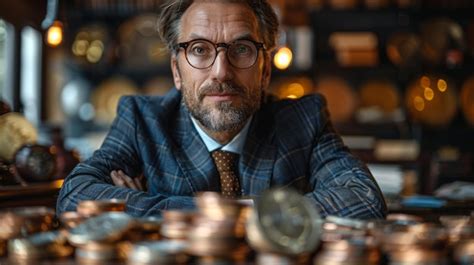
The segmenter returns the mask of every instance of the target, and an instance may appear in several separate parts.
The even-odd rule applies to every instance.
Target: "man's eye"
[[[193,46],[191,50],[191,53],[194,55],[203,56],[209,54],[209,49],[207,47],[201,46]]]
[[[241,44],[237,44],[234,48],[233,50],[235,55],[247,55],[251,53],[251,48],[247,45]]]

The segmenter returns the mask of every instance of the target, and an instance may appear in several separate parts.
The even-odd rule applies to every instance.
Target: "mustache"
[[[199,95],[199,99],[203,99],[205,95],[209,94],[222,93],[229,93],[243,95],[244,93],[244,89],[234,83],[227,82],[225,83],[213,83],[209,85],[204,86],[200,92]]]

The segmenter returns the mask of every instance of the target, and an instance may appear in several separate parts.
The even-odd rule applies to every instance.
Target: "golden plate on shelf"
[[[95,110],[95,121],[101,124],[111,124],[115,117],[118,104],[121,97],[125,95],[133,95],[138,93],[138,89],[132,81],[125,77],[113,77],[105,80],[96,87],[92,93],[92,100],[91,100]]]
[[[12,160],[16,151],[22,146],[28,143],[36,143],[38,136],[38,132],[34,125],[27,120],[24,116],[18,113],[14,112],[10,112],[0,116],[0,158],[10,161]]]
[[[169,61],[169,53],[165,45],[160,38],[157,30],[158,16],[155,14],[143,14],[127,20],[119,26],[118,32],[120,44],[119,47],[119,52],[122,62],[128,67],[143,67],[155,64],[163,64]]]
[[[350,85],[343,79],[339,77],[324,77],[318,81],[316,87],[316,91],[324,95],[327,101],[327,104],[331,119],[333,122],[338,123],[345,122],[349,120],[353,117],[354,113],[358,106],[359,102],[358,96]]]
[[[411,117],[415,120],[429,126],[438,127],[448,126],[456,114],[458,107],[456,90],[453,84],[445,78],[438,76],[431,76],[423,75],[410,84],[407,90],[405,98],[407,108]]]
[[[360,103],[360,107],[365,108],[376,108],[384,113],[391,113],[397,110],[400,106],[400,97],[399,93],[395,84],[389,81],[381,80],[369,80],[362,85],[359,90]]]

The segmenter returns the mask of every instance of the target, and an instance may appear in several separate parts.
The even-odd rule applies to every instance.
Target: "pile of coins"
[[[76,212],[81,216],[87,218],[100,215],[107,212],[124,212],[126,207],[126,202],[123,200],[112,199],[110,200],[89,200],[81,201],[77,206]]]
[[[168,239],[176,240],[180,240],[187,241],[188,233],[192,224],[192,221],[196,213],[192,211],[172,210],[163,211],[163,223],[161,227],[161,235]]]
[[[95,201],[85,201],[78,204],[77,211],[64,213],[60,218],[60,225],[54,220],[54,210],[43,207],[14,208],[0,213],[0,257],[7,255],[14,264],[38,264],[43,261],[75,260],[75,264],[184,265],[188,264],[211,265],[245,265],[249,264],[308,265],[465,265],[474,263],[474,216],[441,216],[438,223],[428,223],[418,216],[391,213],[386,220],[360,220],[334,216],[321,218],[311,202],[301,195],[290,190],[277,189],[265,192],[256,200],[247,201],[226,199],[213,192],[203,192],[195,195],[197,210],[169,210],[161,212],[163,216],[136,218],[125,213],[125,202],[117,200]]]
[[[208,192],[204,192],[197,195],[195,200],[198,207],[198,213],[193,222],[193,226],[190,231],[188,241],[189,245],[188,252],[193,255],[198,257],[202,260],[221,262],[244,261],[250,249],[245,242],[245,226],[247,206],[235,200],[223,198],[218,193]]]
[[[373,265],[379,264],[381,259],[381,254],[378,248],[377,241],[373,235],[372,228],[374,224],[358,220],[338,217],[336,216],[328,216],[323,224],[321,238],[322,244],[322,248],[315,257],[315,264],[326,265]]]
[[[54,210],[46,207],[20,207],[5,210],[0,213],[0,257],[10,253],[10,256],[17,256],[20,258],[26,259],[40,255],[38,254],[44,255],[48,254],[43,247],[45,237],[41,234],[54,229]],[[31,237],[33,238],[22,241],[18,241],[19,238],[27,238]],[[46,237],[51,238],[48,234]]]

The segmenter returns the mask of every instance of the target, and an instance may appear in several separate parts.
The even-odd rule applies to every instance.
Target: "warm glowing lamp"
[[[292,59],[292,51],[287,47],[281,47],[277,52],[274,57],[274,61],[273,59],[274,64],[278,69],[283,70],[287,68],[288,68],[291,63]]]
[[[62,43],[63,37],[63,26],[61,22],[57,21],[56,21],[51,25],[53,26],[49,27],[46,34],[47,38],[47,44],[50,46],[55,47]]]

